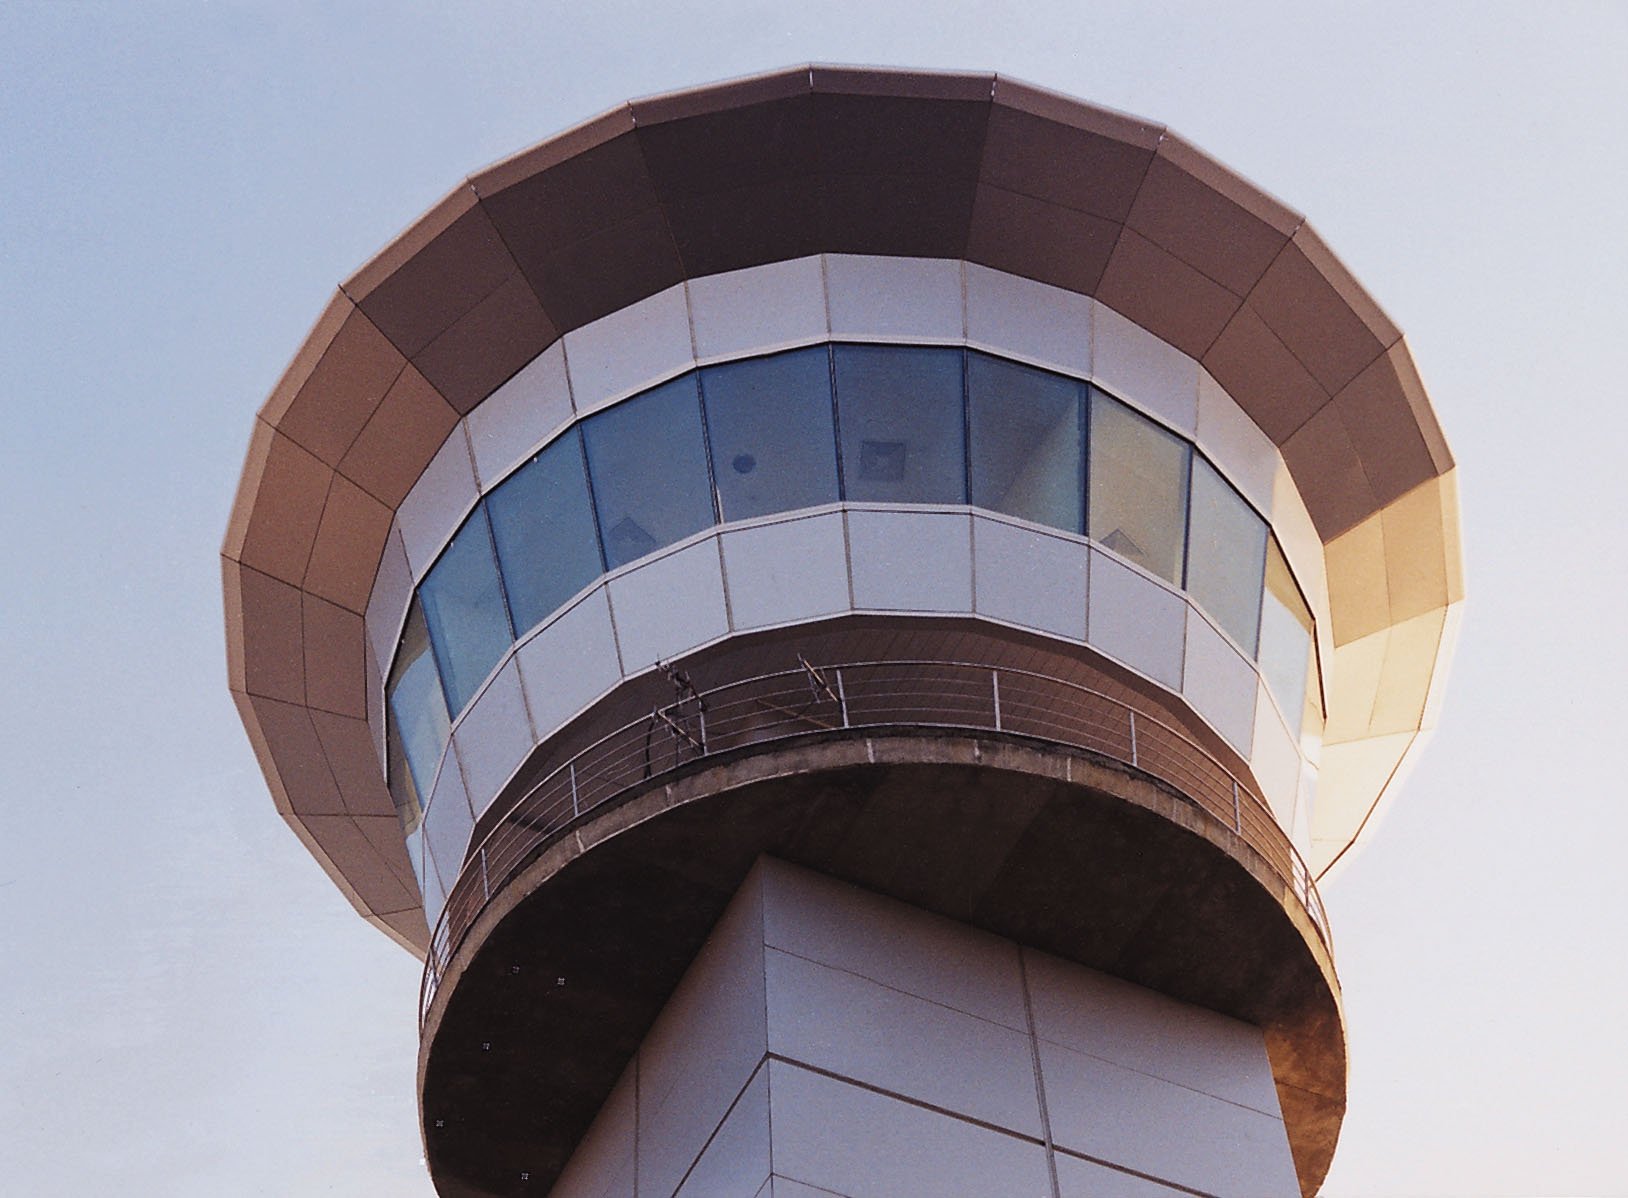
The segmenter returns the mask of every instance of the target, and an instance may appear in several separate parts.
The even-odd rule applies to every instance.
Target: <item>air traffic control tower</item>
[[[441,1195],[577,1198],[1035,1198],[1311,1195],[1326,1174],[1345,1106],[1345,1037],[1330,932],[1315,885],[1369,835],[1435,715],[1462,594],[1453,462],[1400,333],[1301,217],[1169,130],[1003,77],[806,67],[626,104],[470,177],[341,286],[258,416],[223,554],[231,686],[280,812],[362,915],[424,960],[418,1077],[425,1158]]]

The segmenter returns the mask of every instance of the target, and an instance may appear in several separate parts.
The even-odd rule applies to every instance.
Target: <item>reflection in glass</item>
[[[573,430],[555,441],[490,493],[486,503],[513,623],[518,633],[529,630],[603,572],[578,434]]]
[[[408,617],[387,685],[389,764],[393,795],[405,829],[410,831],[417,823],[423,800],[450,732],[450,722],[421,604],[415,596],[410,607]]]
[[[1307,698],[1313,635],[1312,617],[1275,538],[1269,538],[1265,569],[1265,592],[1260,623],[1259,661],[1262,673],[1288,722],[1291,734],[1299,736]]]
[[[1093,388],[1091,395],[1089,511],[1090,537],[1122,556],[1174,584],[1180,584],[1184,545],[1189,446],[1185,441]]]
[[[687,374],[591,417],[583,426],[590,473],[607,568],[615,568],[714,524],[714,519],[695,374]]]
[[[425,817],[425,842],[433,867],[447,888],[451,888],[459,874],[473,827],[473,817],[461,786],[443,787],[435,797]]]
[[[451,713],[460,712],[514,640],[500,584],[485,509],[482,505],[470,516],[418,588]]]
[[[959,504],[965,502],[964,431],[962,393],[962,352],[957,349],[854,345],[837,345],[834,354],[844,497],[854,501]]]
[[[974,352],[968,354],[967,384],[969,409],[971,502],[977,506],[1076,533],[1083,532],[1083,384],[1040,370]]]
[[[839,498],[827,347],[817,347],[705,368],[701,375],[711,453],[722,520],[736,520],[834,502]]]
[[[1207,461],[1195,454],[1193,464],[1186,588],[1208,614],[1252,657],[1256,650],[1267,536],[1267,525]]]

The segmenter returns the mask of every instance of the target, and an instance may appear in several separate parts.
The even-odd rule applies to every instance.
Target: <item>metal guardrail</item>
[[[912,727],[1017,735],[1092,752],[1126,763],[1163,781],[1232,829],[1271,866],[1304,906],[1326,947],[1332,948],[1325,912],[1309,871],[1274,819],[1264,799],[1185,733],[1101,692],[1051,676],[1003,667],[932,661],[887,661],[798,668],[750,678],[689,695],[594,741],[532,785],[468,854],[431,937],[420,995],[420,1022],[426,1018],[446,966],[488,901],[550,841],[584,813],[683,766],[736,750],[846,730]]]

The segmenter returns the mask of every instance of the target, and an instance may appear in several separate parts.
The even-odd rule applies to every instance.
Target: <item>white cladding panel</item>
[[[973,517],[976,594],[976,610],[981,615],[1081,643],[1085,640],[1089,550],[1083,542],[980,516]]]
[[[453,734],[472,804],[483,811],[536,743],[523,696],[518,664],[512,657],[497,673],[463,716]]]
[[[1260,513],[1269,517],[1272,513],[1276,471],[1280,459],[1276,447],[1266,435],[1206,371],[1200,369],[1198,384],[1197,444],[1224,475],[1229,479]]]
[[[1057,1152],[1055,1161],[1060,1198],[1191,1198],[1191,1191],[1175,1189],[1147,1179],[1087,1161],[1064,1152]]]
[[[745,1198],[761,1195],[772,1164],[775,1194],[830,1194],[877,1198],[1052,1194],[1038,1093],[1043,1083],[1061,1194],[1149,1198],[1194,1190],[1227,1198],[1269,1198],[1298,1192],[1261,1031],[1245,1024],[1029,950],[972,929],[772,859],[759,860],[636,1054],[638,1116],[630,1113],[626,1076],[568,1168],[566,1198],[624,1194],[630,1134],[641,1194]],[[587,1156],[603,1163],[603,1191],[588,1181]]]
[[[1222,1198],[1298,1198],[1300,1192],[1282,1119],[1041,1040],[1038,1048],[1053,1139],[1058,1146]]]
[[[700,361],[768,352],[826,338],[828,327],[822,261],[817,255],[690,280],[689,296],[696,355]]]
[[[1011,942],[828,877],[766,857],[756,866],[763,878],[765,941],[770,947],[863,977],[905,993],[1021,1031],[1027,1027],[1015,947]],[[854,935],[855,928],[868,929],[868,935]]]
[[[767,1067],[760,1066],[706,1147],[677,1192],[674,1198],[756,1198],[770,1176],[771,1163],[769,1074]]]
[[[761,907],[756,880],[749,879],[718,923],[639,1048],[638,1193],[672,1195],[759,1066],[767,1050]]]
[[[474,821],[455,750],[449,746],[443,758],[430,801],[423,815],[424,834],[428,860],[432,862],[444,889],[450,891],[458,876]],[[426,899],[426,918],[432,927],[439,913],[430,914]]]
[[[520,646],[516,655],[530,710],[539,734],[545,737],[621,680],[616,644],[605,588],[601,585],[547,623]]]
[[[571,421],[574,413],[565,363],[565,343],[556,341],[468,414],[467,423],[475,467],[482,491],[490,488]]]
[[[1181,687],[1186,600],[1105,553],[1091,550],[1087,629],[1089,644],[1170,689],[1179,691]]]
[[[464,423],[459,422],[397,509],[396,521],[414,579],[420,580],[476,502],[478,491]]]
[[[830,255],[825,258],[831,334],[838,339],[938,342],[961,342],[964,329],[960,262],[950,260]]]
[[[1197,428],[1199,373],[1198,362],[1101,303],[1094,305],[1092,367],[1094,379],[1114,394],[1148,411],[1190,438]]]
[[[850,605],[843,513],[835,511],[816,516],[777,521],[722,533],[724,566],[734,630],[741,631],[813,619],[846,611]]]
[[[624,673],[631,675],[724,635],[729,631],[717,537],[713,535],[646,562],[611,580],[608,586]]]
[[[773,1053],[858,1082],[990,1124],[1038,1137],[1041,1129],[1029,1036],[843,971],[770,948],[767,955],[769,1046]],[[955,1044],[954,1053],[925,1051],[927,1045]]]
[[[918,511],[887,511],[856,509],[847,513],[854,602],[855,609],[932,612],[966,612],[972,609],[971,542],[968,515]]]
[[[369,641],[381,666],[392,661],[412,594],[414,579],[401,541],[399,526],[393,524],[385,544],[369,601],[365,619]]]
[[[1090,378],[1093,301],[1085,296],[967,262],[965,269],[967,342],[971,345],[1081,378]]]
[[[1280,1111],[1262,1031],[1258,1027],[1033,950],[1025,950],[1024,956],[1036,1035],[1041,1039],[1276,1117]]]
[[[1253,667],[1198,611],[1190,607],[1187,611],[1187,628],[1183,677],[1183,694],[1191,706],[1215,728],[1230,745],[1247,758],[1251,753],[1258,678]]]
[[[1250,755],[1251,768],[1279,824],[1289,828],[1298,788],[1302,761],[1264,682],[1258,682],[1253,745]]]
[[[563,339],[571,389],[579,414],[586,414],[691,367],[694,359],[685,285],[679,284],[567,333]]]

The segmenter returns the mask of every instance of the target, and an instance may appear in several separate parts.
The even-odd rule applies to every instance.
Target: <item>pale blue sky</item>
[[[6,770],[0,813],[0,1190],[20,1194],[427,1196],[413,1102],[417,963],[356,917],[276,816],[225,691],[217,554],[254,412],[338,281],[470,170],[628,97],[807,60],[994,69],[1168,123],[1308,215],[1406,332],[1461,465],[1472,601],[1442,729],[1374,843],[1327,891],[1349,1014],[1353,1072],[1345,1134],[1326,1193],[1349,1196],[1628,1194],[1622,1087],[1628,1068],[1624,785],[1608,754],[1623,736],[1623,409],[1628,360],[1628,4],[821,3],[378,5],[351,3],[8,3],[0,7],[0,544],[0,661]]]

